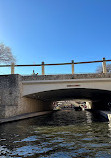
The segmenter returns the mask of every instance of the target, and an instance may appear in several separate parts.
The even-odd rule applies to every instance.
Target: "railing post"
[[[74,60],[72,60],[72,74],[74,74]]]
[[[11,64],[11,74],[14,74],[14,65],[16,64],[12,63]]]
[[[45,75],[44,63],[43,61],[42,64],[42,75]]]
[[[106,64],[105,58],[103,58],[102,69],[103,67],[103,73],[107,73]]]

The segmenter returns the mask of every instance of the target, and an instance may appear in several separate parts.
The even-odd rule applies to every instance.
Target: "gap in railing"
[[[96,71],[97,67],[101,65],[102,67],[102,63],[89,63],[85,64],[78,64],[74,66],[75,70],[76,75],[77,74],[81,74],[92,73],[96,73]]]
[[[59,74],[71,74],[72,73],[71,66],[72,65],[57,65],[53,66],[45,66],[45,74],[49,75],[53,75],[56,74],[54,75]]]
[[[33,69],[34,71],[34,73],[37,74],[37,72],[40,76],[41,74],[41,67],[39,66],[34,66],[30,67],[15,67],[15,72],[16,74],[27,75],[32,75],[33,73]]]

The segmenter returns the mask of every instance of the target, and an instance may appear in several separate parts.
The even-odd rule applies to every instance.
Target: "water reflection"
[[[68,111],[60,111],[47,115],[34,118],[6,124],[0,125],[0,156],[4,158],[4,157],[9,158],[17,157],[21,158],[26,157],[33,158],[40,157],[44,158],[47,157],[51,158],[54,157],[71,157],[111,157],[111,123],[102,121],[94,115],[87,111],[72,111],[66,110]]]
[[[90,114],[87,110],[86,112],[86,117],[87,123],[92,123],[92,121],[91,112]]]

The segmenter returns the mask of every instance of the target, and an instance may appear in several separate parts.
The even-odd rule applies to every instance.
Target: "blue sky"
[[[111,0],[0,0],[0,41],[11,48],[13,53],[16,57],[17,61],[17,64],[39,64],[43,61],[46,63],[53,63],[70,62],[72,59],[76,62],[80,61],[101,60],[104,56],[107,59],[111,59],[110,55],[111,53]],[[71,73],[71,66],[60,66],[58,67],[46,67],[46,74],[63,73]],[[94,72],[97,65],[95,64],[88,64],[84,65],[75,65],[75,73],[84,72]],[[31,73],[33,69],[41,75],[41,68],[17,68],[15,73]],[[6,70],[0,68],[0,72],[2,73]]]

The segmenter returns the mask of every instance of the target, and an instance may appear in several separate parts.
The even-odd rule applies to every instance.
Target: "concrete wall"
[[[86,106],[87,108],[85,109],[92,109],[92,101],[86,101]]]
[[[23,85],[23,96],[24,96],[36,93],[47,91],[53,90],[66,89],[76,88],[77,89],[83,88],[88,89],[93,89],[104,90],[111,91],[111,78],[94,78],[90,79],[91,78],[87,79],[80,79],[64,80],[44,80],[40,81],[36,80],[22,81]]]
[[[88,74],[75,74],[71,75],[73,74],[68,74],[54,75],[34,75],[26,76],[22,76],[22,80],[25,81],[40,80],[67,80],[71,79],[69,80],[74,79],[86,79],[101,78],[111,78],[111,73],[91,73],[93,74],[90,73]]]
[[[18,102],[20,100],[17,98],[20,98],[19,88],[20,86],[18,81],[20,78],[20,76],[18,75],[4,75],[0,76],[0,100],[1,98],[0,105],[0,118],[5,118],[6,116],[6,108],[9,107],[8,110],[11,109],[13,110],[11,110],[12,112],[12,116],[15,113],[17,113],[16,110],[18,106]]]
[[[46,103],[42,101],[30,98],[22,97],[19,102],[18,106],[6,106],[5,109],[5,117],[3,118],[6,118],[19,115],[24,114],[36,112],[48,111],[52,110],[51,105],[51,103],[50,102]]]
[[[0,78],[0,119],[7,118],[23,114],[29,113],[42,111],[51,110],[51,103],[49,102],[46,103],[42,101],[30,98],[22,97],[22,79],[20,75],[1,75]]]

